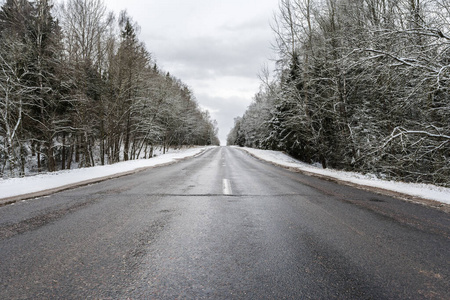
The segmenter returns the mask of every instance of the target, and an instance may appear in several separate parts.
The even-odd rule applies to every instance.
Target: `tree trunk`
[[[38,171],[39,174],[41,171],[42,166],[41,165],[41,152],[40,145],[38,142],[37,149],[37,161],[38,167],[37,165]]]
[[[126,132],[124,148],[124,161],[128,161],[129,159],[129,152],[130,134],[130,120],[131,116],[129,111],[127,117]]]
[[[72,145],[71,144],[69,152],[67,165],[67,169],[71,169],[71,165],[73,156],[74,148],[76,146]]]
[[[103,118],[102,118],[100,122],[100,153],[101,165],[105,165],[105,134]]]
[[[48,171],[53,172],[56,170],[54,155],[53,153],[52,140],[50,137],[49,140],[47,142],[47,157]]]
[[[65,146],[66,140],[66,135],[63,131],[62,138],[62,145],[61,162],[61,170],[65,170],[66,158],[66,150]]]

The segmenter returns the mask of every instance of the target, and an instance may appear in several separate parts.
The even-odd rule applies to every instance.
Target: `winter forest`
[[[275,47],[278,53],[276,74],[272,77],[262,71],[260,90],[243,116],[235,119],[235,124],[228,136],[227,144],[284,151],[305,162],[319,164],[325,167],[369,173],[388,179],[398,179],[410,182],[426,182],[450,187],[450,0],[281,0],[272,25],[276,38]]]
[[[167,73],[160,70],[144,44],[138,40],[139,27],[125,11],[118,16],[111,14],[101,0],[70,0],[56,4],[49,0],[6,0],[0,3],[0,177],[25,175],[32,173],[115,163],[119,161],[152,156],[154,147],[168,148],[189,145],[201,145],[218,144],[217,125],[210,117],[209,113],[200,109],[192,92],[184,83]]]

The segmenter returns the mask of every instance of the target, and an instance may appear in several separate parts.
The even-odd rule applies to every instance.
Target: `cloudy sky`
[[[135,22],[141,27],[140,40],[144,42],[161,68],[180,79],[192,89],[201,107],[210,111],[212,118],[217,120],[219,125],[219,137],[224,145],[228,133],[233,125],[233,118],[242,115],[259,88],[260,83],[258,75],[265,64],[272,69],[274,54],[272,48],[273,36],[270,25],[278,6],[278,0],[113,0],[104,0],[108,9],[117,12],[126,9]]]

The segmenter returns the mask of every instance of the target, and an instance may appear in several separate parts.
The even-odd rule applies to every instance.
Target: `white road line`
[[[223,194],[226,195],[231,195],[232,193],[231,185],[229,180],[227,179],[223,179]]]

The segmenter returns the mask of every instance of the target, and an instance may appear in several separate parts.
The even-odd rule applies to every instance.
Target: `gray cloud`
[[[278,0],[189,0],[148,0],[144,1],[132,0],[124,2],[119,0],[108,0],[106,4],[117,12],[126,7],[130,14],[139,24],[141,28],[140,40],[144,42],[159,66],[178,78],[191,87],[200,105],[210,110],[211,116],[218,121],[221,141],[224,142],[236,116],[242,115],[258,89],[259,82],[257,75],[272,55],[271,47],[273,36],[269,23],[278,5]]]
[[[160,45],[155,53],[157,59],[166,62],[170,62],[170,66],[173,72],[176,72],[177,77],[184,78],[195,78],[204,77],[209,78],[219,76],[234,76],[255,77],[261,66],[268,60],[270,53],[270,41],[263,35],[255,35],[253,36],[245,36],[239,37],[227,35],[189,38],[176,42],[171,40],[159,41]]]

